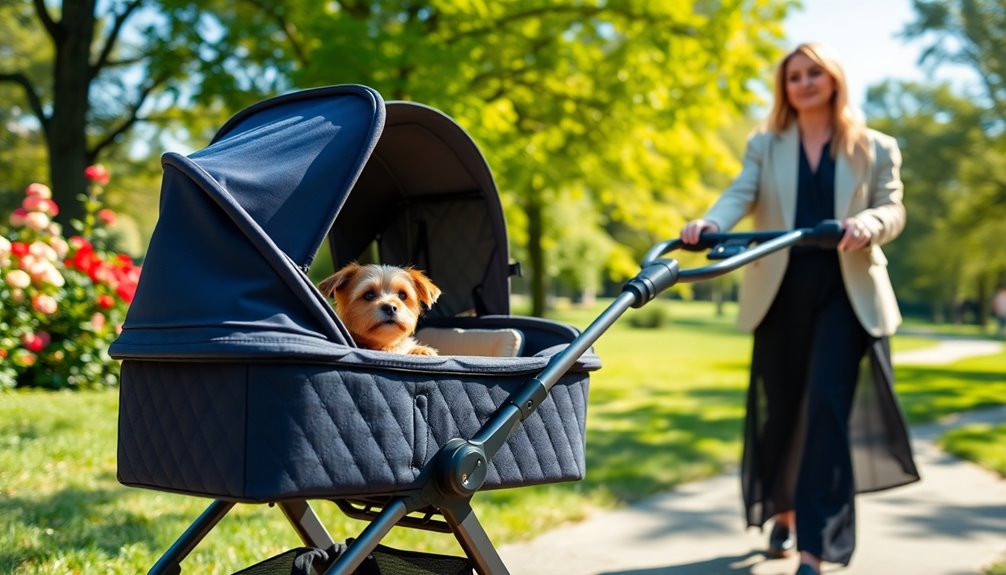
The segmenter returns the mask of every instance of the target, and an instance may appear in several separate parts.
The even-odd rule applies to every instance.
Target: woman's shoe
[[[799,567],[795,574],[796,575],[820,575],[820,571],[812,566],[803,562]]]
[[[770,533],[766,555],[771,559],[778,559],[787,557],[794,546],[794,543],[791,529],[787,526],[775,523]],[[801,573],[798,575],[805,575]]]

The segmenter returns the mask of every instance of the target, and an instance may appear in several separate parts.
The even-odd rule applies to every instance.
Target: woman
[[[775,78],[774,105],[764,129],[749,139],[741,173],[702,219],[689,222],[680,234],[684,243],[697,243],[701,232],[727,230],[750,213],[758,230],[808,228],[825,219],[840,219],[844,230],[837,251],[802,246],[768,256],[748,266],[740,294],[739,326],[755,332],[748,399],[742,482],[748,525],[759,526],[774,518],[768,549],[769,557],[785,557],[792,546],[791,533],[794,529],[801,562],[797,575],[818,575],[821,561],[849,564],[855,545],[854,494],[918,481],[901,412],[893,395],[888,338],[902,321],[880,246],[898,237],[905,224],[898,144],[890,137],[866,128],[848,108],[845,76],[839,63],[819,44],[801,44],[781,61]]]

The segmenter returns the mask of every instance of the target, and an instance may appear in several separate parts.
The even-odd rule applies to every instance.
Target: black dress
[[[742,476],[743,497],[749,526],[760,526],[777,513],[796,510],[797,547],[831,562],[849,564],[855,545],[855,493],[889,488],[918,480],[904,421],[894,395],[888,338],[872,338],[857,320],[845,290],[836,251],[809,247],[793,247],[784,279],[769,311],[755,331],[747,411]],[[826,144],[817,171],[812,170],[801,145],[795,227],[811,227],[822,220],[834,218],[835,163]]]

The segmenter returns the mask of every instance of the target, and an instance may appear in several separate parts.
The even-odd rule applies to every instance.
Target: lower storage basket
[[[356,575],[473,575],[474,571],[473,565],[467,558],[445,555],[400,550],[384,546],[378,545],[356,571]],[[317,571],[312,568],[325,562],[324,553],[319,550],[311,548],[296,548],[288,551],[240,571],[233,575],[316,575]]]
[[[374,552],[368,557],[357,571],[357,575],[473,575],[473,565],[467,558],[445,555],[399,550],[384,546],[379,544]]]
[[[326,555],[322,550],[305,547],[290,550],[235,573],[234,575],[316,575],[317,571],[313,568],[316,561],[320,563],[326,561]]]

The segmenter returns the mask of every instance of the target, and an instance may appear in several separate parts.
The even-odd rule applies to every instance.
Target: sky
[[[889,78],[908,80],[922,80],[925,76],[917,64],[922,47],[917,41],[910,42],[897,36],[915,16],[910,0],[803,0],[803,9],[793,9],[785,24],[790,49],[802,42],[819,42],[829,45],[842,63],[846,73],[852,103],[862,109],[868,86]]]

